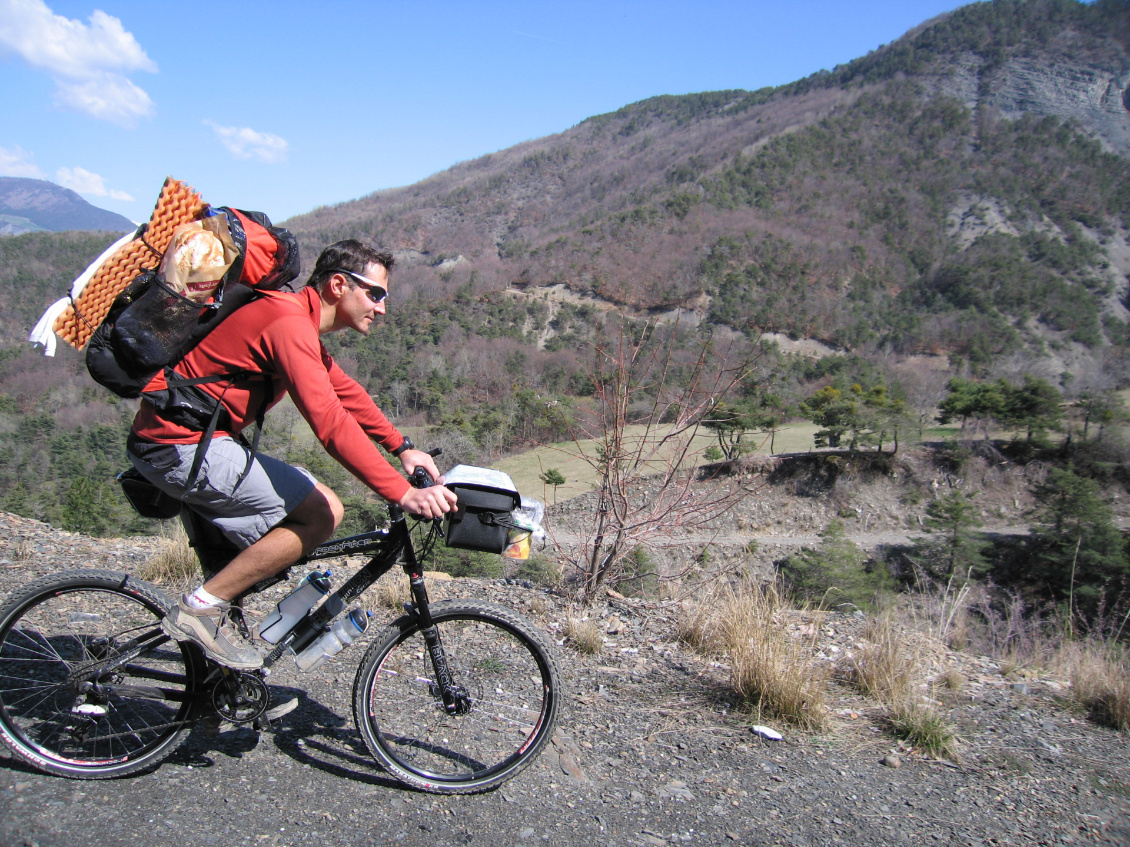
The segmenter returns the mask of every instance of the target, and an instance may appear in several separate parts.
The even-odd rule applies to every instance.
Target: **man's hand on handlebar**
[[[398,504],[409,514],[427,518],[437,518],[455,509],[457,499],[456,494],[443,486],[443,480],[434,461],[432,453],[414,449],[403,451],[399,458],[404,469],[411,478],[420,476],[420,472],[426,473],[428,479],[414,482],[412,486]]]
[[[408,449],[401,453],[399,457],[402,467],[410,478],[417,468],[422,468],[427,472],[429,477],[437,485],[442,485],[443,481],[431,453],[415,449]]]
[[[416,515],[426,518],[437,518],[454,509],[457,501],[456,494],[441,485],[421,489],[411,488],[398,503],[409,515]]]

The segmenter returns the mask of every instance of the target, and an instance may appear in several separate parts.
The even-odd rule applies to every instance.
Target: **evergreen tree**
[[[934,533],[933,537],[917,542],[912,557],[932,578],[944,580],[983,573],[988,566],[985,554],[987,545],[974,531],[983,524],[971,497],[959,491],[953,491],[931,502],[927,507],[923,524]]]
[[[1057,600],[1070,600],[1073,607],[1086,615],[1097,610],[1103,592],[1121,592],[1130,573],[1130,564],[1122,535],[1114,524],[1113,510],[1096,483],[1069,470],[1051,469],[1047,479],[1035,492],[1039,506],[1035,515],[1038,527],[1032,536],[1030,561],[1031,573]]]
[[[554,504],[556,501],[556,491],[558,487],[566,482],[565,478],[558,469],[552,468],[544,472],[540,477],[543,483],[552,487],[554,496]]]

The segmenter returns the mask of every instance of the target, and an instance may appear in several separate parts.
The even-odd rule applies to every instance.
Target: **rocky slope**
[[[650,538],[652,550],[667,573],[681,573],[706,551],[711,562],[724,571],[769,575],[774,562],[803,546],[815,546],[831,520],[842,520],[849,536],[864,550],[879,553],[883,547],[905,546],[925,533],[922,520],[931,497],[954,489],[974,497],[985,533],[1026,533],[1033,501],[1032,488],[1041,482],[1048,469],[1041,463],[1023,466],[983,458],[970,460],[962,472],[952,473],[937,465],[931,450],[904,449],[894,456],[869,456],[883,460],[879,468],[868,462],[868,454],[837,458],[835,451],[818,451],[792,456],[761,457],[746,466],[739,482],[747,493],[707,528],[689,533],[676,525],[668,535],[659,530]],[[549,509],[548,529],[550,541],[571,549],[590,528],[596,495],[591,494],[567,500]],[[1130,523],[1130,503],[1125,496],[1114,501],[1120,522]],[[727,478],[721,485],[734,483]]]
[[[949,762],[922,755],[886,734],[883,709],[840,684],[830,686],[833,723],[827,733],[803,733],[779,724],[784,739],[770,742],[750,729],[766,722],[739,709],[727,689],[727,660],[694,654],[674,638],[681,604],[608,598],[582,611],[546,591],[493,581],[457,580],[433,583],[433,595],[483,597],[518,608],[556,639],[571,693],[554,745],[530,770],[495,792],[472,797],[438,798],[409,791],[387,779],[368,758],[350,719],[350,684],[360,646],[308,677],[280,664],[270,679],[278,696],[299,695],[302,704],[273,736],[236,729],[213,737],[197,732],[174,758],[147,775],[105,783],[74,783],[33,773],[0,753],[0,844],[57,847],[82,841],[115,847],[147,839],[186,844],[446,844],[679,845],[881,845],[921,843],[976,845],[1130,844],[1130,747],[1121,735],[1092,725],[1066,701],[1066,680],[1039,671],[1019,672],[986,658],[952,652],[924,636],[916,636],[923,686],[952,670],[965,684],[933,697],[960,734],[960,757]],[[152,541],[86,539],[33,521],[0,514],[0,571],[6,593],[39,574],[74,567],[111,567],[135,573],[154,548]],[[860,622],[854,615],[793,622],[817,631],[814,644],[823,661],[835,662],[858,647]],[[604,639],[595,656],[574,652],[562,634],[568,616],[589,615]]]

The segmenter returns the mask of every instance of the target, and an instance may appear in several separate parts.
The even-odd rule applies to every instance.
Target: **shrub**
[[[520,561],[518,566],[515,570],[513,576],[518,579],[526,580],[537,585],[553,588],[560,584],[562,577],[562,572],[555,562],[549,557],[532,552],[528,559]]]
[[[804,548],[777,565],[790,591],[799,598],[824,608],[847,604],[865,609],[874,607],[876,599],[895,590],[896,582],[883,563],[869,562],[866,555],[847,536],[842,522],[834,519],[821,534],[821,544],[815,548]]]
[[[659,584],[659,576],[658,569],[651,557],[643,547],[637,547],[624,559],[621,570],[616,582],[616,590],[625,596],[646,598],[656,596]]]
[[[496,579],[504,576],[505,568],[504,562],[499,556],[482,552],[461,550],[447,547],[437,544],[433,551],[432,566],[435,570],[443,572],[457,578],[463,577]]]

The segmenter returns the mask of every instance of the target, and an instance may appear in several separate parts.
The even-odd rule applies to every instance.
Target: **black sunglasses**
[[[354,272],[341,268],[334,268],[329,271],[332,273],[336,272],[346,274],[358,281],[366,290],[367,295],[375,303],[380,303],[387,297],[387,290],[376,282]]]

